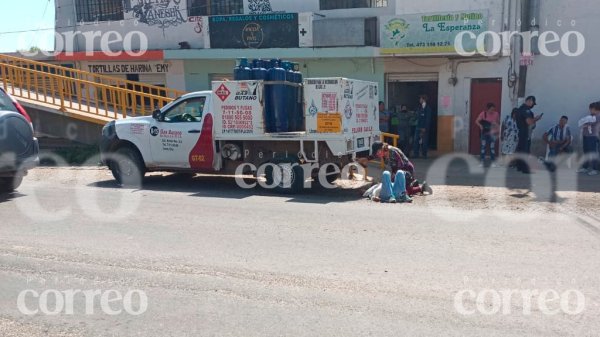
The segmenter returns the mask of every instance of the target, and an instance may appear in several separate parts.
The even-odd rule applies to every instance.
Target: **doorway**
[[[471,86],[471,95],[470,99],[471,103],[470,110],[470,128],[469,153],[473,155],[479,155],[481,150],[480,145],[480,130],[476,123],[476,121],[480,113],[485,110],[487,103],[494,103],[498,110],[501,114],[502,109],[501,105],[502,101],[502,78],[486,78],[484,79],[472,79]],[[499,140],[496,143],[496,153],[499,153]],[[502,122],[502,115],[500,118]]]
[[[437,150],[437,127],[438,105],[438,80],[429,80],[413,81],[395,80],[389,75],[387,86],[387,100],[386,105],[391,112],[400,112],[402,105],[406,105],[410,111],[416,111],[419,107],[419,96],[425,94],[429,99],[428,104],[432,111],[432,115],[429,136],[429,146],[430,150]],[[411,139],[415,136],[412,134]]]

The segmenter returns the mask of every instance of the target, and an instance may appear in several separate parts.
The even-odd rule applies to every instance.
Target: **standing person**
[[[399,116],[400,112],[395,110],[390,112],[390,126],[389,133],[400,136],[399,133]]]
[[[600,102],[590,104],[590,115],[580,120],[579,125],[582,129],[583,141],[583,147],[584,155],[593,157],[591,159],[586,161],[581,169],[576,172],[581,173],[586,173],[590,176],[595,176],[599,174],[600,165],[598,159],[598,153],[600,121],[598,119],[600,115]]]
[[[502,147],[501,152],[504,157],[504,163],[509,164],[511,161],[511,157],[515,152],[518,144],[519,138],[519,130],[517,126],[517,117],[519,112],[516,108],[512,110],[511,114],[507,116],[503,122],[502,129]]]
[[[411,152],[414,147],[414,143],[415,135],[417,129],[418,121],[417,115],[415,111],[410,111],[408,112],[409,116],[409,127],[410,129],[408,139],[409,137],[409,144],[410,144],[407,152],[406,153],[410,155]]]
[[[570,128],[567,124],[569,119],[567,116],[562,116],[558,124],[551,128],[546,132],[544,133],[543,138],[544,142],[548,145],[549,150],[548,155],[552,158],[557,156],[563,153],[571,153],[572,134]]]
[[[406,153],[410,152],[410,146],[411,142],[410,141],[412,137],[410,122],[411,117],[406,105],[402,105],[401,110],[398,116],[398,129],[397,131],[400,138],[400,147],[402,151]]]
[[[389,133],[390,131],[390,125],[391,113],[385,109],[385,104],[382,100],[379,103],[379,119],[380,131],[384,133]]]
[[[488,103],[485,110],[481,112],[476,121],[476,123],[480,129],[481,135],[480,139],[481,141],[480,167],[484,167],[487,148],[489,144],[490,150],[491,167],[497,167],[495,160],[496,155],[495,151],[496,143],[500,130],[500,115],[494,103]]]
[[[535,116],[532,110],[537,104],[535,96],[530,96],[526,98],[525,102],[518,110],[517,121],[517,125],[519,132],[519,139],[516,152],[526,156],[530,155],[531,145],[531,137],[537,123],[544,115]],[[517,170],[523,173],[527,174],[531,173],[529,166],[529,164],[522,159],[517,159],[516,164]]]
[[[428,97],[425,95],[421,95],[419,98],[420,107],[417,111],[417,127],[415,132],[414,139],[413,150],[414,158],[419,158],[419,153],[427,160],[430,127],[431,125],[432,111],[428,104]]]

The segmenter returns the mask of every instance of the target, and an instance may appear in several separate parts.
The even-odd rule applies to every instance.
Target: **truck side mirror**
[[[157,110],[154,110],[152,114],[152,118],[158,121],[161,121],[162,118],[161,111],[160,109],[155,109]]]

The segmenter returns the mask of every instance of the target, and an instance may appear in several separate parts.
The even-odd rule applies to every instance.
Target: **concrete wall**
[[[500,0],[426,0],[414,1],[396,0],[396,14],[414,14],[432,12],[447,12],[467,10],[475,10],[488,9],[492,13],[493,13],[497,20],[500,21],[502,9],[506,1]],[[390,15],[389,13],[385,15]]]
[[[394,12],[395,14],[396,2],[402,2],[399,0],[388,0],[388,7],[376,8],[364,8],[333,10],[320,10],[319,0],[298,0],[294,1],[290,0],[244,0],[244,6],[245,14],[251,14],[250,6],[253,4],[253,8],[259,7],[264,8],[266,3],[271,8],[273,12],[315,12],[330,18],[372,17],[374,16],[389,15]]]
[[[92,145],[99,144],[102,134],[103,125],[83,121],[67,117],[63,115],[58,111],[30,104],[25,102],[21,102],[32,119],[37,136],[44,135],[75,141],[83,144]]]
[[[365,46],[365,18],[347,18],[343,19],[339,19],[333,19],[315,20],[313,23],[313,27],[315,34],[313,35],[314,47],[354,46]]]
[[[210,79],[211,74],[232,74],[235,64],[235,60],[185,60],[184,65],[186,89],[188,91],[196,91],[211,90]]]
[[[319,10],[319,0],[304,0],[300,1],[278,0],[244,0],[244,13],[247,14],[271,12],[314,12]]]
[[[188,0],[180,0],[180,2],[170,2],[166,9],[170,16],[166,18],[143,18],[136,12],[135,8],[139,0],[124,0],[124,17],[122,21],[78,23],[72,0],[55,0],[56,12],[56,31],[63,36],[55,41],[55,48],[59,51],[74,51],[101,50],[101,38],[99,34],[96,38],[85,37],[97,32],[105,33],[111,31],[116,32],[108,38],[112,41],[117,38],[117,33],[123,38],[132,32],[140,32],[147,38],[148,44],[147,49],[154,50],[164,49],[171,50],[180,48],[179,42],[187,42],[191,48],[201,49],[209,47],[208,26],[208,21],[206,17],[188,17]],[[271,12],[318,12],[316,19],[356,18],[374,17],[395,12],[395,2],[391,0],[386,8],[365,8],[319,11],[319,0],[292,1],[286,0],[244,0],[244,15],[253,13],[252,9],[271,9]],[[324,36],[327,41],[339,39],[341,32],[352,31],[351,27],[344,27],[340,30],[321,30],[318,36]],[[139,34],[134,34],[132,40],[131,49],[136,50],[141,48]],[[111,43],[112,51],[118,51],[124,48],[123,41]]]
[[[135,16],[133,6],[137,4],[137,0],[124,0],[125,4],[130,6],[130,10],[126,7],[124,13],[124,20],[119,21],[92,23],[76,23],[76,14],[73,7],[73,0],[55,0],[56,10],[56,31],[61,34],[69,36],[76,35],[74,42],[65,44],[57,43],[56,48],[60,51],[87,51],[86,42],[92,39],[85,39],[81,34],[86,33],[115,31],[123,37],[133,31],[139,31],[147,37],[148,43],[148,49],[180,49],[179,42],[187,41],[192,48],[205,48],[208,44],[208,20],[203,17],[188,17],[187,0],[181,0],[178,4],[171,2],[168,7],[169,13],[178,13],[172,17],[154,20],[148,19],[145,24],[141,18]],[[99,36],[93,40],[93,50],[101,50],[101,40]],[[132,45],[132,49],[140,49],[139,37],[134,36]],[[112,51],[123,50],[123,43],[114,42]],[[117,37],[113,35],[109,38],[113,41]],[[67,41],[73,41],[70,37]]]

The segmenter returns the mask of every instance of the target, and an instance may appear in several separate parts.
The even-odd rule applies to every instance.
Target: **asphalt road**
[[[263,190],[240,190],[229,177],[150,177],[144,190],[119,190],[105,170],[40,170],[29,176],[17,194],[0,198],[0,336],[398,336],[597,336],[600,329],[600,231],[594,222],[583,223],[566,213],[495,213],[492,217],[484,211],[434,207],[422,203],[413,205],[383,205],[360,200],[357,190],[319,190],[293,197],[272,194]],[[112,316],[104,312],[99,298],[90,305],[94,312],[86,315],[86,299],[78,294],[73,299],[73,313],[24,315],[18,304],[19,294],[29,289],[25,302],[27,310],[56,309],[56,291],[81,290],[115,291],[124,294],[133,290],[143,291],[147,298],[147,310],[138,316],[124,312]],[[580,302],[575,296],[565,299],[566,310],[547,315],[534,297],[530,313],[521,296],[514,296],[497,308],[493,293],[509,289],[521,291],[554,290],[560,295],[572,290],[585,295],[584,309],[572,315]],[[478,307],[475,298],[460,301],[472,314],[461,314],[455,303],[456,294],[463,290],[478,294],[488,288],[489,294]],[[53,291],[46,305],[30,294]],[[548,306],[559,309],[559,299]],[[111,308],[119,308],[120,301],[114,301]],[[497,314],[484,314],[496,308]]]

